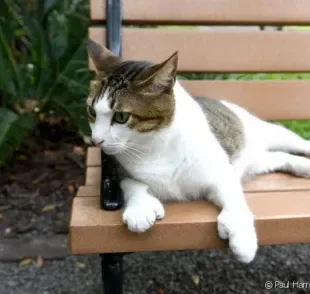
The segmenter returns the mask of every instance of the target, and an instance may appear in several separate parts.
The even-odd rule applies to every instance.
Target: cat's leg
[[[274,124],[266,122],[263,122],[262,127],[263,125],[262,132],[263,140],[266,145],[267,150],[274,151],[282,151],[291,153],[295,153],[307,155],[310,155],[310,142],[302,138],[293,132],[279,125]]]
[[[121,188],[123,192],[124,196],[125,208],[123,214],[123,221],[127,226],[130,231],[134,232],[141,233],[152,227],[157,219],[162,219],[165,213],[164,208],[162,204],[157,198],[150,194],[148,186],[138,181],[128,178],[126,178],[121,181]]]
[[[250,164],[247,170],[247,173],[249,176],[277,171],[285,172],[293,174],[300,177],[310,177],[310,160],[304,157],[298,156],[283,152],[277,151],[271,152],[273,151],[267,151],[256,155]]]
[[[218,232],[220,237],[224,239],[229,239],[229,245],[232,251],[239,260],[246,263],[250,262],[254,259],[258,246],[255,226],[254,217],[247,204],[244,195],[240,179],[230,164],[226,164],[228,165],[220,169],[223,171],[217,175],[213,173],[212,181],[208,183],[209,191],[209,200],[222,209],[218,217]]]

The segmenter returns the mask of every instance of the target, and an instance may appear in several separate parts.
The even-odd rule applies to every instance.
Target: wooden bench
[[[222,30],[155,27],[137,27],[128,25],[240,25],[272,25],[277,26],[310,24],[310,0],[293,1],[289,0],[155,0],[123,0],[120,5],[119,0],[107,1],[110,6],[103,0],[90,0],[90,14],[93,25],[89,29],[89,38],[106,45],[116,54],[121,54],[124,59],[143,59],[157,62],[164,59],[175,50],[179,50],[179,73],[209,73],[310,72],[310,33],[292,30],[278,31]],[[228,246],[217,236],[216,223],[218,209],[209,202],[196,202],[165,205],[166,217],[148,232],[141,234],[130,233],[121,221],[121,210],[109,211],[104,209],[104,189],[103,181],[107,181],[109,168],[102,166],[102,153],[98,148],[88,147],[85,186],[80,187],[73,202],[70,226],[70,249],[73,254],[101,254],[105,293],[122,293],[122,255],[128,252],[216,248]],[[247,200],[256,217],[259,245],[303,243],[310,242],[310,180],[278,173],[260,176],[244,185]],[[192,95],[205,96],[229,100],[242,106],[266,120],[305,120],[310,118],[310,80],[259,80],[251,81],[229,80],[185,80],[181,82]],[[122,28],[120,24],[120,6],[122,9]],[[90,61],[89,70],[95,70],[93,65]]]

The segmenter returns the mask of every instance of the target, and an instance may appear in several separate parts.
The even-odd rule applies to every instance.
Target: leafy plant
[[[88,0],[3,0],[0,4],[0,134],[0,164],[5,162],[16,148],[22,143],[24,139],[35,127],[42,118],[52,111],[60,115],[64,115],[82,135],[89,132],[86,117],[84,102],[91,76],[87,69],[86,37],[89,23],[88,14]]]

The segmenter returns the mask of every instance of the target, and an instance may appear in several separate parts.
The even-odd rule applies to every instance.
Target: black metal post
[[[102,173],[101,184],[100,201],[101,207],[105,210],[117,210],[121,208],[123,201],[123,195],[118,181],[117,172],[114,161],[113,157],[107,155],[101,150],[101,159]]]
[[[119,253],[115,253],[111,254],[107,253],[109,254],[101,254],[102,279],[103,283],[104,293],[107,294],[122,294],[123,292],[123,254]]]
[[[100,203],[102,208],[106,210],[116,210],[121,208],[122,204],[122,192],[118,180],[114,158],[105,154],[101,151],[102,176],[101,181]],[[105,253],[100,255],[101,261],[102,277],[104,292],[106,294],[123,294],[123,253]],[[115,56],[120,56],[121,52],[121,0],[106,0],[106,20],[107,32],[106,41],[108,49],[112,51]]]
[[[118,183],[117,178],[116,170],[113,158],[103,153],[103,150],[101,154],[103,171],[102,169],[101,189],[100,198],[101,207],[106,210],[116,210],[121,208],[122,204],[122,192]],[[121,52],[121,26],[122,22],[121,17],[121,0],[106,0],[106,16],[107,24],[106,22],[107,30],[106,41],[108,49],[112,51],[115,56],[120,56]]]
[[[119,56],[121,55],[121,28],[122,22],[121,17],[121,0],[106,0],[106,4],[107,34],[107,47],[114,55]]]

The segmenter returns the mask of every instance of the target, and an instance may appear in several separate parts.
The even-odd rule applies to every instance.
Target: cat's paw
[[[141,233],[144,232],[154,225],[156,220],[162,219],[165,213],[164,208],[161,202],[156,198],[149,198],[145,195],[145,199],[137,201],[125,208],[123,215],[123,221],[131,232]]]
[[[235,255],[238,260],[242,262],[247,263],[251,262],[255,257],[258,248],[256,232],[254,223],[254,219],[253,215],[249,212],[243,213],[235,213],[226,210],[222,210],[218,217],[218,233],[221,238],[225,239],[229,239],[229,245],[232,251]]]

